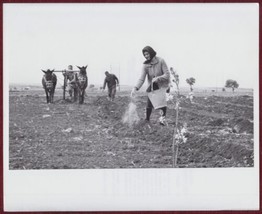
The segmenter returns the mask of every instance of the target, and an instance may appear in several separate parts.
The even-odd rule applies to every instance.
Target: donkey
[[[57,82],[57,78],[55,74],[54,73],[53,74],[54,70],[50,70],[48,69],[47,71],[41,70],[45,73],[42,79],[42,84],[46,94],[46,97],[47,103],[53,103],[53,100],[56,86]]]
[[[76,74],[76,79],[78,90],[79,104],[83,104],[84,103],[85,91],[86,87],[87,89],[88,83],[88,79],[86,71],[87,66],[83,66],[81,67],[77,66],[80,70],[79,74],[77,76]]]

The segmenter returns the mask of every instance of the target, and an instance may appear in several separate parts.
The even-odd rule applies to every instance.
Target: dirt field
[[[96,92],[89,92],[83,105],[63,100],[61,91],[56,93],[54,104],[46,104],[43,90],[31,90],[19,92],[10,92],[9,101],[10,106],[9,125],[9,151],[10,169],[77,169],[100,168],[172,168],[172,141],[175,119],[175,109],[172,103],[168,103],[168,126],[163,127],[158,124],[159,113],[157,110],[153,111],[150,125],[143,122],[145,112],[146,98],[145,94],[140,94],[136,102],[138,114],[141,119],[132,129],[122,122],[122,118],[130,102],[129,92],[120,92],[113,103],[106,99],[106,93]],[[201,167],[250,167],[254,166],[253,135],[253,95],[234,94],[227,92],[225,96],[198,94],[193,103],[184,98],[180,105],[179,116],[180,125],[187,122],[188,134],[187,142],[179,146],[178,167],[196,168]]]

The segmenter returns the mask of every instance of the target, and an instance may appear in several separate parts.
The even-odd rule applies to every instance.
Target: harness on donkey
[[[53,89],[54,85],[55,84],[51,81],[53,80],[47,81],[46,78],[44,78],[45,83],[47,91],[48,90],[49,91]]]
[[[78,89],[78,91],[79,103],[82,104],[84,103],[85,91],[88,85],[88,79],[86,71],[87,66],[83,66],[81,67],[77,66],[80,70],[78,74],[76,76],[76,81]]]
[[[47,103],[53,103],[53,100],[56,86],[57,82],[57,78],[55,74],[54,73],[53,74],[54,70],[48,70],[50,69],[46,70],[48,71],[42,70],[44,73],[44,75],[42,79],[42,84],[46,94],[46,97]]]
[[[73,96],[75,102],[78,98],[81,105],[84,101],[85,91],[88,85],[88,79],[86,71],[87,66],[81,66],[83,67],[76,66],[81,70],[73,70],[72,66],[70,65],[68,70],[48,70],[46,71],[42,70],[45,74],[42,79],[42,83],[46,93],[47,101],[48,103],[53,101],[54,94],[57,81],[57,77],[56,76],[53,72],[60,72],[62,73],[64,77],[63,94],[63,99],[65,100],[66,91],[67,88],[71,98]]]

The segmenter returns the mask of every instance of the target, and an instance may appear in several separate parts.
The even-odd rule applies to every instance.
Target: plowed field
[[[153,111],[150,124],[143,123],[146,101],[146,95],[142,93],[138,96],[135,103],[140,121],[132,127],[122,123],[122,119],[130,101],[129,92],[120,92],[114,102],[107,101],[106,93],[93,92],[87,94],[83,106],[66,100],[62,100],[61,93],[55,94],[55,104],[47,104],[42,91],[31,91],[27,92],[11,92],[9,98],[9,169],[78,169],[101,168],[172,168],[172,140],[176,115],[173,102],[168,103],[167,120],[169,126],[160,126],[158,122],[159,114],[158,110]],[[179,145],[179,151],[177,163],[179,167],[195,168],[212,167],[250,167],[254,166],[253,135],[253,96],[244,95],[235,96],[210,96],[200,95],[194,98],[193,104],[186,97],[181,101],[179,112],[179,125],[186,123],[188,134],[186,143]]]

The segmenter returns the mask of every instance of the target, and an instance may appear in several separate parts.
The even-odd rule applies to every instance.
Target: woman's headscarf
[[[150,60],[147,60],[143,63],[149,63],[156,55],[157,54],[152,47],[148,46],[144,47],[142,51],[142,52],[144,56],[144,52],[148,52],[150,55]]]

